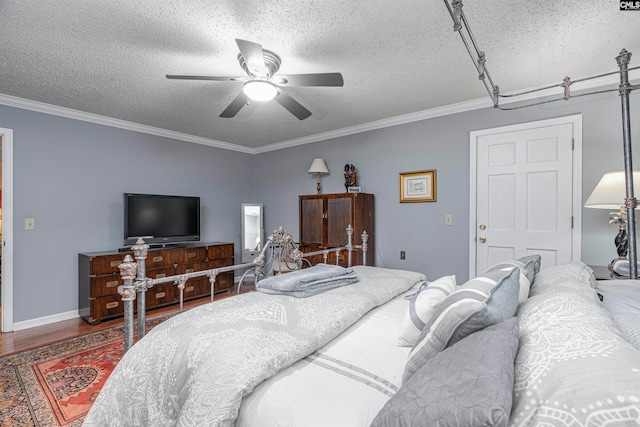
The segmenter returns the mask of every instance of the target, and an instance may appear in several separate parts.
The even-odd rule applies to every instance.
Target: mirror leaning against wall
[[[264,236],[263,221],[263,208],[262,204],[242,204],[241,215],[242,226],[241,235],[242,263],[251,262],[258,255],[262,248]]]

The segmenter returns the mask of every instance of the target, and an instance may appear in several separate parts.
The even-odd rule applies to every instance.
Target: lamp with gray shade
[[[624,171],[607,172],[601,179],[585,203],[585,207],[592,208],[615,210],[614,212],[610,212],[610,224],[618,223],[619,231],[615,238],[616,249],[619,257],[610,263],[609,268],[620,275],[629,276],[629,261],[627,257],[628,250],[627,215],[625,206],[626,188],[625,175]],[[640,171],[633,171],[634,188],[640,185]]]
[[[313,160],[308,172],[309,173],[317,174],[317,194],[321,194],[321,186],[320,175],[329,174],[329,171],[326,164],[323,159],[317,158]]]

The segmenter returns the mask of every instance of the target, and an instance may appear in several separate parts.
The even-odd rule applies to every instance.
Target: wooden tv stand
[[[123,282],[118,267],[127,254],[133,255],[132,251],[111,251],[78,253],[79,314],[90,324],[95,324],[105,320],[124,316],[124,307],[117,289]],[[183,247],[160,248],[150,249],[146,261],[146,276],[151,279],[233,265],[234,261],[234,244],[225,242],[213,242],[201,244],[190,244]],[[172,282],[155,286],[147,291],[145,302],[148,309],[179,303],[179,295],[177,287]],[[184,301],[210,295],[212,291],[208,277],[197,277],[189,280],[184,290]],[[214,287],[214,293],[226,292],[234,288],[234,272],[218,273]]]

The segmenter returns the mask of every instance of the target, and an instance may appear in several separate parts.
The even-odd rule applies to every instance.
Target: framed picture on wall
[[[427,170],[411,172],[406,172],[400,173],[400,203],[411,202],[436,202],[436,169],[433,170]]]

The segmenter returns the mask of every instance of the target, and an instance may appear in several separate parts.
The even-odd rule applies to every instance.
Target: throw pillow
[[[474,332],[484,328],[501,322],[515,315],[518,306],[519,278],[520,269],[514,267],[511,271],[499,270],[488,272],[481,276],[470,280],[440,303],[432,317],[421,333],[409,356],[403,377],[403,382],[411,377],[424,362],[433,357],[442,350]]]
[[[398,342],[398,346],[413,346],[424,327],[433,314],[438,304],[449,295],[456,290],[456,285],[455,276],[445,276],[432,282],[426,283],[415,294],[411,295],[409,306],[403,320],[400,330]]]
[[[487,272],[497,270],[510,270],[514,267],[516,267],[520,270],[519,281],[519,291],[518,302],[521,303],[525,302],[529,295],[530,288],[534,277],[534,271],[533,260],[528,260],[525,264],[519,260],[512,260],[500,263],[487,270]]]
[[[518,349],[519,329],[518,318],[513,317],[505,321],[472,334],[428,360],[398,391],[384,406],[373,421],[371,427],[448,426],[507,426],[511,411],[514,376],[514,362]]]

